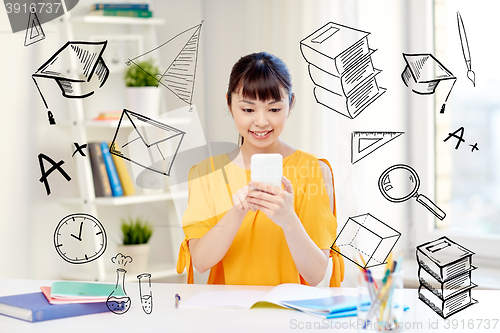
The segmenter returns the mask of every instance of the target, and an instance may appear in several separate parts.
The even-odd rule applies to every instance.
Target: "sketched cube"
[[[370,213],[357,216],[350,217],[338,235],[332,247],[334,251],[338,252],[334,246],[337,246],[341,255],[363,268],[367,268],[384,264],[386,259],[400,237],[401,233],[374,217]],[[358,263],[355,260],[359,261],[358,251],[365,262],[364,267],[362,262]]]

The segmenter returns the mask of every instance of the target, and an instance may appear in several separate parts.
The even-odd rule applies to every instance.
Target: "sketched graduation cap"
[[[37,78],[43,78],[55,80],[62,92],[62,95],[67,98],[85,98],[91,96],[94,92],[95,85],[94,82],[99,84],[99,88],[103,86],[107,79],[110,71],[101,57],[107,45],[107,41],[97,42],[75,42],[69,41],[62,47],[32,75],[32,77],[46,107],[48,110],[48,105],[41,91],[37,82]],[[72,71],[65,70],[63,62],[64,57],[76,63],[76,70]]]
[[[185,134],[187,133],[162,123],[140,114],[124,109],[120,118],[116,132],[110,147],[110,153],[117,156],[125,159],[139,166],[164,175],[169,176],[174,161]],[[132,131],[127,137],[127,139],[123,139],[121,134],[128,121],[133,127]]]
[[[448,93],[445,99],[446,102],[456,81],[456,77],[441,63],[431,54],[427,53],[423,54],[403,54],[403,57],[407,65],[401,75],[403,81],[407,87],[411,88],[414,93],[425,95],[426,94],[433,94],[439,84],[446,84]]]

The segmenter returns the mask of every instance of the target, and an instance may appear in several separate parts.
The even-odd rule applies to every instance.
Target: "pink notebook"
[[[62,304],[83,303],[89,303],[106,302],[107,298],[108,297],[102,297],[88,298],[90,297],[80,298],[75,297],[69,298],[55,298],[51,297],[51,287],[45,286],[40,287],[40,288],[42,292],[49,302],[51,304]]]

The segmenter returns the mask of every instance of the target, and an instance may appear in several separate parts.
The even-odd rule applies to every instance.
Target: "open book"
[[[284,304],[284,301],[306,300],[323,298],[331,296],[331,291],[324,289],[297,284],[280,284],[268,292],[260,290],[244,290],[222,291],[204,291],[186,301],[179,304],[180,307],[202,307],[225,308],[232,308],[249,309],[258,303],[265,302],[284,307],[290,307]]]

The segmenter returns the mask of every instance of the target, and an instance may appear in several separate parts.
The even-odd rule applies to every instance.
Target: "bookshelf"
[[[156,18],[145,18],[123,17],[101,16],[84,15],[86,16],[80,16],[72,18],[72,22],[77,23],[105,24],[110,24],[133,25],[162,25],[166,22],[162,19]]]
[[[182,192],[174,194],[169,193],[165,192],[166,193],[150,194],[143,194],[118,197],[95,197],[95,198],[93,203],[98,206],[116,206],[136,204],[155,202],[161,201],[172,200],[175,198],[187,198],[188,194],[187,192]],[[66,204],[82,204],[83,198],[65,198],[60,201]]]
[[[154,18],[104,17],[86,15],[73,17],[71,12],[67,12],[60,20],[61,37],[69,41],[81,40],[83,35],[88,40],[110,36],[117,40],[131,38],[139,41],[142,49],[142,38],[151,45],[155,45],[157,41],[155,27],[165,24],[164,19]],[[167,202],[179,197],[187,197],[187,193],[177,193],[173,195],[167,191],[153,194],[135,194],[130,196],[114,197],[96,197],[95,195],[90,158],[85,159],[76,159],[75,163],[79,190],[78,197],[64,198],[59,201],[72,207],[79,206],[79,211],[92,215],[99,219],[99,213],[101,209],[109,208],[143,204]],[[86,114],[86,107],[83,99],[67,99],[69,112],[68,120],[62,120],[56,124],[68,127],[73,142],[88,143],[90,137],[94,136],[95,132],[106,133],[106,140],[100,141],[109,141],[117,127],[119,121],[99,121],[89,120]],[[108,252],[85,267],[74,267],[61,275],[65,279],[80,280],[113,281],[116,273],[105,265],[113,254]],[[170,242],[171,250],[173,257],[169,262],[149,262],[148,273],[152,273],[152,279],[159,279],[177,275],[175,267],[176,257],[182,238],[179,228],[170,228],[169,237],[165,242]],[[125,64],[109,64],[110,75],[122,75],[125,68]],[[174,125],[189,122],[189,118],[169,118],[168,123]],[[67,64],[68,72],[76,72],[78,67],[73,58]],[[133,129],[132,123],[122,123],[121,127]],[[160,63],[158,55],[156,55],[155,63]],[[98,29],[98,35],[90,33]],[[115,214],[118,220],[119,208]],[[106,229],[106,221],[101,221]],[[80,37],[75,39],[75,34]],[[80,86],[74,88],[79,90]]]

